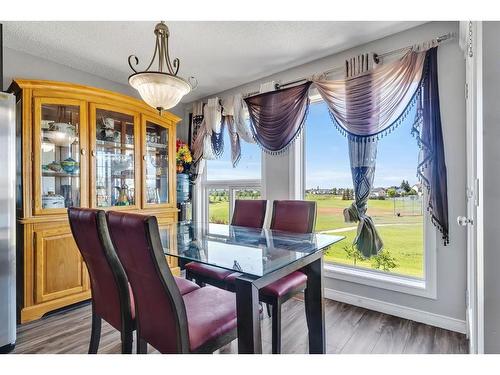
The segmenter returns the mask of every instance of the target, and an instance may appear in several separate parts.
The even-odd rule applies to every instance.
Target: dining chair
[[[135,306],[133,294],[125,272],[117,256],[109,235],[105,212],[100,210],[81,208],[68,208],[69,221],[73,236],[89,272],[92,296],[92,321],[91,338],[88,353],[93,354],[97,353],[100,340],[102,318],[116,329],[120,331],[122,344],[122,353],[132,353],[133,333],[135,326]],[[183,295],[199,288],[196,284],[181,278],[174,278]]]
[[[234,208],[231,225],[238,226],[256,228],[262,228],[264,223],[266,212],[267,200],[240,200],[236,199],[234,204]],[[185,266],[187,280],[195,280],[201,286],[207,284],[213,285],[221,288],[226,289],[226,285],[225,278],[232,274],[234,271],[224,269],[196,262],[188,262]]]
[[[121,333],[121,343],[122,353],[132,353],[133,333],[135,326],[135,315],[133,297],[129,287],[127,277],[114,250],[110,240],[104,211],[84,208],[69,208],[68,213],[70,226],[77,246],[86,264],[90,278],[92,297],[92,325],[91,336],[88,353],[93,354],[97,353],[99,347],[102,318]]]
[[[136,312],[136,328],[140,338],[139,353],[146,353],[148,343],[162,353],[211,353],[237,338],[236,302],[235,295],[228,291],[209,286],[181,295],[166,261],[161,242],[156,217],[137,214],[109,211],[106,215],[111,239],[129,280],[134,296]]]
[[[266,303],[267,307],[271,306],[272,310],[272,354],[279,354],[281,351],[281,305],[295,295],[305,290],[307,283],[307,276],[300,271],[296,271],[266,286],[259,291],[259,297],[260,301]],[[275,200],[273,203],[273,210],[270,229],[275,230],[304,234],[313,232],[315,226],[316,216],[316,202],[311,201],[291,200]],[[234,290],[235,280],[241,273],[233,273],[224,279],[229,290]]]

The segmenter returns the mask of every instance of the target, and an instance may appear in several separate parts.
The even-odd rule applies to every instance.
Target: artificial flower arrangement
[[[177,139],[176,144],[176,169],[177,173],[186,173],[189,171],[192,161],[192,157],[191,152],[187,144],[181,140]]]

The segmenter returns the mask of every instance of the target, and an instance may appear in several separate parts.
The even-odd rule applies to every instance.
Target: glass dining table
[[[177,257],[184,263],[193,261],[240,273],[235,282],[236,290],[238,345],[238,353],[262,353],[262,347],[259,316],[259,289],[297,270],[303,271],[307,276],[307,292],[305,296],[305,306],[307,323],[309,330],[309,353],[325,353],[326,347],[323,292],[323,252],[331,245],[341,241],[344,237],[317,233],[301,234],[265,229],[259,229],[227,225],[195,222],[188,221],[171,225],[176,233],[171,233],[176,241],[163,241],[164,253],[169,256]]]

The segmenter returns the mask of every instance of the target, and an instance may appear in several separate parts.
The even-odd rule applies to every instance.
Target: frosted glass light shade
[[[160,111],[170,109],[179,103],[183,96],[191,91],[191,86],[184,79],[166,73],[156,72],[142,72],[129,76],[129,84],[137,90],[144,101],[152,107]]]

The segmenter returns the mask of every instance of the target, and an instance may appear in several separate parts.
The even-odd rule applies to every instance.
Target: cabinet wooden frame
[[[175,222],[169,220],[161,219],[158,222],[159,230],[167,230],[168,234],[170,248],[175,248],[177,245],[177,230]],[[178,265],[178,258],[170,256],[166,256],[167,262],[174,276],[180,276],[180,268]]]
[[[23,323],[38,319],[47,313],[91,298],[90,282],[85,265],[74,244],[68,242],[71,235],[66,209],[42,209],[41,172],[41,109],[43,104],[75,105],[80,107],[80,148],[85,155],[80,154],[80,207],[95,207],[95,173],[92,169],[93,162],[90,150],[95,146],[95,108],[133,115],[135,131],[134,147],[135,169],[135,206],[109,207],[114,210],[125,209],[134,212],[157,216],[160,226],[177,222],[175,179],[175,151],[176,125],[180,118],[168,112],[159,113],[141,100],[106,90],[63,82],[15,79],[7,90],[16,95],[21,123],[16,135],[20,138],[17,161],[22,163],[20,191],[23,199],[18,199],[17,214],[19,245],[18,252],[18,322]],[[169,203],[160,205],[154,204],[145,204],[143,192],[143,159],[145,143],[143,132],[146,120],[169,128]],[[176,276],[180,271],[175,258],[167,258],[167,262]],[[173,234],[170,238],[171,245],[175,243],[176,238]]]
[[[90,150],[90,162],[91,166],[90,181],[90,207],[106,210],[135,210],[140,208],[141,192],[141,159],[140,155],[141,143],[141,137],[140,114],[137,112],[129,110],[123,106],[97,103],[91,103],[89,105]],[[134,130],[134,187],[135,201],[133,205],[121,206],[97,207],[96,196],[96,185],[97,181],[96,162],[96,147],[97,118],[96,114],[98,110],[103,110],[110,111],[130,116],[133,118]]]
[[[142,206],[144,209],[153,208],[176,208],[176,172],[175,168],[176,146],[175,131],[175,125],[171,121],[167,121],[162,118],[143,114],[141,117],[141,132],[142,144],[141,153],[142,155],[141,159],[143,164],[142,167]],[[155,204],[147,203],[147,189],[146,184],[147,164],[147,143],[146,130],[148,121],[149,122],[164,128],[168,131],[168,161],[170,165],[174,164],[174,167],[168,169],[168,203]]]
[[[42,204],[42,162],[41,158],[42,140],[42,128],[41,124],[42,116],[42,105],[51,105],[72,106],[79,107],[79,136],[80,158],[80,174],[79,178],[80,194],[80,206],[84,207],[88,206],[88,195],[83,193],[87,191],[88,175],[87,156],[86,158],[88,137],[87,132],[87,110],[85,101],[63,98],[41,97],[35,97],[33,101],[33,110],[34,114],[33,119],[33,149],[32,153],[33,157],[33,196],[32,198],[34,215],[43,215],[66,214],[66,208],[61,208],[43,209]]]

